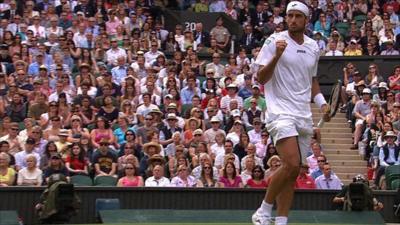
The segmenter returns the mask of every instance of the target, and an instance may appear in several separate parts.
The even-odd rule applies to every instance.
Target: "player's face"
[[[293,32],[298,33],[296,32],[301,32],[303,33],[305,29],[305,25],[307,24],[307,19],[305,15],[301,12],[296,10],[290,10],[286,16],[286,21],[288,25],[288,28],[289,32]]]

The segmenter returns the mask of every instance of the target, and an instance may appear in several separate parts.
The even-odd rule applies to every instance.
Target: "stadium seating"
[[[94,185],[97,186],[116,186],[117,182],[117,178],[109,176],[97,176],[94,180]]]
[[[93,182],[91,178],[87,176],[83,175],[75,175],[71,177],[71,183],[72,183],[76,186],[93,186]]]
[[[385,171],[386,186],[388,190],[392,190],[395,188],[391,185],[395,184],[398,187],[400,183],[400,165],[394,165],[387,167]]]

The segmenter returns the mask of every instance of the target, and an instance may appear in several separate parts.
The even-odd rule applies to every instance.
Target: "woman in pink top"
[[[134,165],[129,163],[130,164],[126,164],[125,169],[124,167],[125,176],[119,179],[117,185],[119,187],[142,187],[144,184],[143,179],[141,176],[137,176],[137,169]]]
[[[241,177],[237,175],[236,170],[234,163],[229,161],[229,162],[226,163],[223,169],[223,176],[221,176],[219,181],[222,185],[222,187],[233,188],[241,188],[243,187],[243,183]]]

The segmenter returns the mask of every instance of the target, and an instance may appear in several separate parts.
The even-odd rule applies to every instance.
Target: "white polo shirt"
[[[270,62],[276,51],[276,41],[281,40],[285,40],[287,45],[275,68],[274,73],[270,81],[265,84],[265,93],[267,109],[269,114],[279,115],[282,114],[291,115],[296,117],[311,118],[311,111],[310,107],[311,97],[312,77],[316,77],[319,55],[319,48],[316,42],[312,39],[304,35],[304,43],[301,45],[297,44],[289,35],[287,30],[272,35],[266,40],[255,62],[256,64],[264,66]]]

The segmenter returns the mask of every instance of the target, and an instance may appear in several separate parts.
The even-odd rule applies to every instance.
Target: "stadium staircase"
[[[338,112],[330,122],[324,124],[323,128],[321,130],[322,143],[323,147],[323,151],[332,167],[332,171],[339,177],[344,184],[349,184],[355,175],[360,174],[367,175],[367,162],[363,160],[363,157],[359,155],[359,151],[350,149],[352,142],[352,133],[344,113]],[[313,104],[311,104],[314,123],[316,125],[322,116],[317,106]]]

